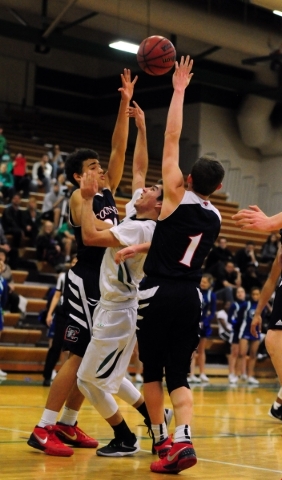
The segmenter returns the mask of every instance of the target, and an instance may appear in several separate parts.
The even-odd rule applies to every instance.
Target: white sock
[[[273,406],[275,410],[282,406],[282,404],[281,404],[276,401],[274,401]]]
[[[187,425],[181,425],[175,428],[174,440],[174,443],[189,442],[191,442],[191,430],[189,426]]]
[[[54,425],[56,424],[56,420],[59,412],[56,412],[48,409],[44,409],[43,414],[38,424],[38,426],[43,428],[48,425]]]
[[[69,425],[74,426],[77,420],[78,414],[79,412],[75,410],[73,410],[65,406],[62,413],[61,417],[59,421],[67,425]]]
[[[161,423],[163,424],[158,424],[156,425],[152,424],[151,427],[154,436],[155,442],[156,443],[160,442],[164,440],[169,437],[168,436],[167,427],[165,422]]]

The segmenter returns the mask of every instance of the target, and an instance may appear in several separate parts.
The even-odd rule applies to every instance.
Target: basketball
[[[162,75],[168,72],[174,66],[176,58],[176,51],[174,46],[171,41],[164,37],[155,35],[147,38],[143,40],[139,47],[137,54],[137,61],[141,69],[150,75],[157,76]]]

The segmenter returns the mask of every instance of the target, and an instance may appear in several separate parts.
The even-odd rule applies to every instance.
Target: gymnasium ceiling
[[[282,0],[20,0],[0,0],[0,35],[32,43],[41,51],[45,48],[73,51],[79,54],[106,59],[112,62],[118,73],[125,65],[138,72],[135,55],[118,52],[108,47],[108,42],[122,38],[138,44],[147,36],[157,34],[170,38],[175,42],[178,56],[189,53],[195,60],[195,72],[200,83],[215,86],[243,94],[252,93],[282,102],[282,90],[280,68],[280,61],[282,69],[282,56],[279,50],[282,45],[282,18],[272,14],[273,9],[282,9]],[[248,63],[250,58],[259,58],[254,64]],[[266,57],[261,62],[260,57]]]

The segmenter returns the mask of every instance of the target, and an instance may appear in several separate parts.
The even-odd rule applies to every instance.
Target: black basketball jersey
[[[186,191],[181,202],[174,212],[164,219],[158,220],[154,233],[151,246],[145,262],[144,269],[146,275],[153,277],[164,277],[170,279],[186,279],[199,281],[202,275],[201,268],[206,257],[218,236],[220,230],[221,218],[219,211],[208,201],[202,199],[191,191]]]
[[[119,223],[118,210],[117,210],[113,196],[109,189],[103,189],[102,194],[99,193],[94,196],[93,203],[93,210],[97,218],[101,220],[106,221],[116,226]],[[99,269],[100,267],[105,249],[104,247],[88,246],[83,245],[82,237],[81,226],[77,226],[73,225],[72,215],[70,211],[70,221],[73,226],[74,230],[75,237],[77,244],[77,256],[78,260],[91,265],[95,269]]]

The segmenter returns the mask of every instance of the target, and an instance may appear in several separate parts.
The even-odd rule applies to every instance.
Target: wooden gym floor
[[[236,386],[230,386],[225,378],[212,378],[209,384],[192,387],[194,398],[194,417],[192,427],[193,442],[198,458],[197,465],[180,473],[178,478],[188,478],[192,480],[242,480],[246,479],[259,480],[280,480],[282,476],[282,423],[268,416],[267,413],[276,396],[279,386],[276,380],[261,380],[260,386],[251,386],[241,383]],[[149,471],[150,462],[156,458],[150,454],[151,443],[141,417],[133,408],[120,401],[119,405],[126,420],[140,440],[141,450],[133,457],[115,458],[98,457],[93,449],[76,449],[74,455],[68,458],[48,456],[28,446],[26,442],[34,426],[40,420],[49,388],[41,386],[42,379],[40,375],[9,374],[7,380],[0,381],[0,480],[62,480],[66,479],[93,480],[118,480],[145,479],[156,480],[169,477]],[[86,400],[79,415],[79,426],[89,434],[98,439],[101,445],[107,444],[112,437],[111,429]],[[171,405],[166,391],[166,406]]]

